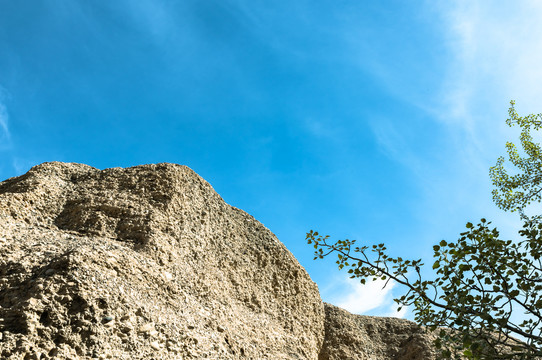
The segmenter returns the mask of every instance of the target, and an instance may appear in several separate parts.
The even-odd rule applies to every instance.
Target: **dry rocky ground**
[[[248,214],[225,203],[209,184],[186,166],[162,164],[100,170],[85,165],[69,163],[45,163],[32,168],[27,174],[0,182],[0,359],[365,359],[433,359],[429,337],[414,324],[405,320],[359,316],[322,302],[317,287],[294,257],[270,231]]]

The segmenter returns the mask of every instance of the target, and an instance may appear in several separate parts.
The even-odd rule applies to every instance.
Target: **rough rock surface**
[[[322,303],[317,287],[294,257],[272,233],[248,214],[226,204],[207,182],[184,165],[162,164],[100,170],[85,165],[55,162],[38,165],[26,174],[0,183],[0,359],[315,359],[433,359],[429,340],[414,323],[404,320],[353,315],[332,305]]]
[[[433,335],[427,333],[416,323],[403,319],[365,316],[352,314],[338,307],[325,303],[326,322],[325,331],[325,339],[318,360],[356,359],[363,360],[382,360],[386,359],[405,360],[436,359],[437,355],[432,346]]]
[[[210,185],[184,165],[162,164],[100,170],[85,165],[54,162],[36,166],[26,174],[0,183],[0,359],[86,359],[97,358],[130,359],[246,358],[251,359],[317,359],[324,335],[324,309],[317,287],[294,257],[270,231],[248,214],[226,204]]]

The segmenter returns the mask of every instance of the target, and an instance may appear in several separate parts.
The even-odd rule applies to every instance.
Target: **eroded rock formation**
[[[326,320],[324,344],[320,352],[319,360],[352,359],[384,359],[407,360],[430,359],[436,358],[436,353],[433,349],[432,342],[434,338],[432,334],[428,334],[419,326],[415,323],[404,319],[366,316],[352,314],[338,307],[325,303]]]
[[[199,358],[220,359],[386,359],[404,349],[412,349],[407,336],[418,336],[410,322],[360,318],[328,305],[325,312],[317,287],[294,257],[270,231],[248,214],[225,203],[209,184],[184,165],[162,164],[100,170],[85,165],[55,162],[38,165],[24,175],[0,183],[0,358],[5,359],[180,359]],[[397,341],[388,341],[390,336],[397,336]]]

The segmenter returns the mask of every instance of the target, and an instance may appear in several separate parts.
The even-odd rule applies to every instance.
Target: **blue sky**
[[[516,99],[519,113],[542,112],[542,22],[542,6],[538,1],[495,2],[487,1],[340,1],[150,0],[25,2],[0,0],[0,179],[22,174],[32,166],[47,161],[81,162],[100,168],[167,162],[186,164],[211,183],[227,202],[250,213],[277,234],[318,284],[324,299],[360,314],[395,315],[391,299],[401,293],[400,289],[373,284],[363,287],[348,281],[331,260],[315,263],[303,237],[312,228],[339,238],[353,238],[370,243],[385,242],[393,255],[431,260],[432,244],[444,239],[455,240],[466,222],[488,217],[508,236],[514,236],[518,217],[497,210],[491,200],[488,169],[504,151],[505,140],[518,138],[505,124],[509,100]]]

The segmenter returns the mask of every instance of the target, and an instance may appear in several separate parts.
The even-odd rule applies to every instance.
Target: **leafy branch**
[[[454,243],[443,241],[433,247],[435,260],[432,266],[436,276],[434,280],[423,280],[421,274],[423,264],[420,260],[409,260],[387,256],[385,244],[366,246],[355,246],[356,240],[339,240],[334,243],[329,243],[329,236],[322,236],[311,230],[305,240],[315,248],[315,259],[322,259],[335,253],[339,269],[347,268],[351,278],[359,278],[363,285],[368,278],[385,280],[387,285],[390,279],[402,285],[408,292],[395,300],[399,305],[399,310],[405,306],[412,306],[416,321],[434,331],[440,328],[439,337],[434,344],[443,351],[441,355],[446,358],[493,359],[532,359],[542,355],[542,310],[542,267],[540,261],[542,254],[542,224],[528,221],[520,233],[525,239],[518,243],[500,240],[498,229],[489,227],[490,223],[483,219],[478,225],[467,224],[467,231],[461,233],[458,241]],[[523,322],[516,324],[512,316],[517,310],[524,313]],[[520,337],[525,341],[518,341],[513,337]]]

